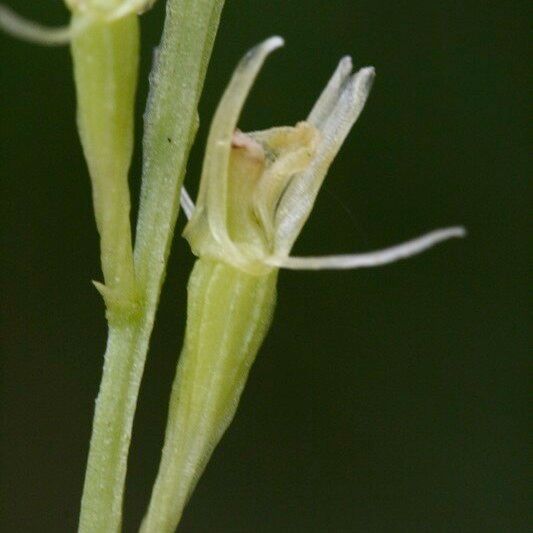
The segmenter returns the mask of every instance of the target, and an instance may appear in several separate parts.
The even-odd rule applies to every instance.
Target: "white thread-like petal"
[[[315,201],[328,169],[353,125],[359,116],[364,106],[371,88],[375,73],[373,67],[367,67],[360,70],[346,81],[335,105],[332,109],[328,118],[321,124],[321,140],[315,157],[307,170],[293,178],[281,200],[276,213],[276,254],[283,256],[288,255],[312,210]],[[333,78],[340,77],[338,69]]]
[[[413,256],[443,241],[453,238],[460,238],[466,236],[466,230],[462,227],[453,227],[445,229],[436,230],[425,235],[395,246],[378,251],[360,254],[337,255],[317,257],[293,257],[279,258],[273,257],[266,260],[267,264],[280,268],[285,268],[295,270],[349,269],[380,266]]]
[[[43,45],[52,46],[56,46],[68,44],[74,36],[85,29],[90,21],[80,19],[75,23],[60,27],[47,27],[24,18],[20,16],[6,6],[0,5],[0,29],[13,36],[27,41]]]

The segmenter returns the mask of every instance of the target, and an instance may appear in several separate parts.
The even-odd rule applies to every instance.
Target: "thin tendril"
[[[27,41],[48,46],[58,46],[68,44],[74,36],[85,28],[89,23],[89,19],[81,19],[76,23],[58,27],[47,27],[22,17],[6,6],[0,5],[0,29],[9,34],[17,38]]]
[[[425,235],[395,246],[378,251],[360,254],[337,255],[313,257],[291,257],[282,258],[272,257],[267,259],[266,263],[272,266],[295,270],[349,269],[381,266],[387,264],[416,255],[437,244],[451,238],[463,238],[466,234],[466,230],[462,227],[453,227],[445,229],[436,230]]]

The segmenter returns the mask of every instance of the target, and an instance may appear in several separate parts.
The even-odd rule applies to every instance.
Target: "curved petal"
[[[43,45],[52,46],[56,46],[68,44],[75,35],[84,29],[88,25],[89,21],[84,19],[77,19],[77,21],[65,26],[57,27],[47,27],[24,18],[20,16],[6,6],[0,5],[0,29],[13,36],[27,41]]]
[[[213,236],[221,245],[229,248],[233,247],[227,229],[228,177],[228,167],[231,148],[231,140],[239,118],[242,108],[254,81],[267,56],[273,51],[283,45],[283,40],[279,37],[271,37],[248,52],[239,63],[215,113],[208,138],[197,203],[199,213],[205,210],[210,230]],[[194,215],[191,224],[195,220]]]

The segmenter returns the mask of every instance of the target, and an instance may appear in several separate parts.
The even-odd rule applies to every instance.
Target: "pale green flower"
[[[281,127],[245,134],[236,129],[238,118],[254,80],[268,54],[284,44],[280,37],[272,37],[250,51],[239,64],[224,94],[214,117],[208,140],[196,208],[184,190],[182,196],[184,211],[190,219],[184,233],[196,255],[222,261],[249,273],[258,274],[280,267],[295,269],[354,268],[381,265],[418,253],[445,239],[465,236],[464,228],[458,227],[438,230],[395,247],[372,253],[299,258],[290,256],[291,249],[310,214],[329,167],[364,106],[374,80],[374,69],[368,66],[352,74],[352,58],[344,57],[305,121],[293,127]]]

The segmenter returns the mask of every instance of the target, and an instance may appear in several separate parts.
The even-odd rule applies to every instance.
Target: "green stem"
[[[198,125],[198,113],[197,108],[224,1],[220,0],[169,0],[162,41],[158,50],[156,63],[150,77],[150,91],[145,119],[143,173],[141,197],[135,244],[135,264],[137,277],[144,290],[149,306],[155,309],[164,277],[166,265],[179,207],[180,192],[190,148],[193,142]]]
[[[178,525],[184,508],[215,447],[233,418],[250,369],[269,326],[275,302],[277,270],[265,275],[256,276],[248,274],[221,262],[201,259],[196,262],[188,287],[188,310],[185,343],[179,362],[170,400],[167,426],[162,457],[149,508],[141,529],[142,533],[172,533]]]
[[[143,181],[134,260],[138,304],[132,312],[109,317],[109,334],[101,386],[96,405],[81,510],[79,529],[81,533],[114,533],[120,529],[124,486],[132,427],[140,384],[152,329],[179,207],[179,195],[186,163],[197,125],[197,107],[224,0],[169,0],[161,45],[151,77],[151,89],[145,120]]]
[[[136,322],[117,325],[110,325],[109,329],[103,376],[98,397],[96,401],[92,435],[81,508],[79,532],[115,532],[120,529],[122,510],[123,491],[132,425],[138,391],[143,369],[136,367],[135,362],[144,357],[142,340],[147,334],[140,329],[140,322]]]

